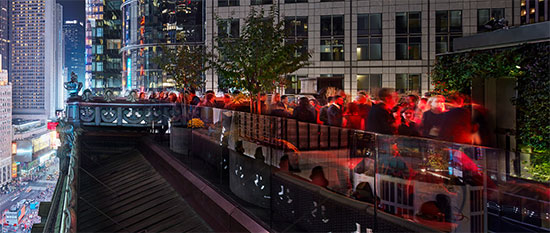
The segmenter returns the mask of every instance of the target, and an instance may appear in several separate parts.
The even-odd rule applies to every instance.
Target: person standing
[[[428,102],[429,107],[430,105],[430,110],[423,113],[422,117],[422,121],[420,126],[420,130],[421,136],[431,138],[435,138],[439,137],[439,131],[441,130],[443,118],[443,112],[445,112],[445,97],[439,95],[429,97]]]
[[[379,101],[376,105],[372,106],[368,116],[367,126],[367,130],[375,133],[386,134],[395,134],[400,123],[399,117],[396,119],[391,112],[392,108],[396,105],[397,101],[397,94],[390,89],[386,88],[381,88],[378,93]]]
[[[415,110],[410,107],[406,107],[401,110],[401,113],[402,121],[398,128],[398,133],[399,135],[412,136],[419,136],[419,134],[416,122],[415,115]]]
[[[325,125],[328,125],[328,110],[330,106],[334,103],[333,101],[333,97],[332,96],[327,98],[328,103],[324,106],[320,108],[319,116],[319,120]]]
[[[332,126],[342,127],[343,119],[343,112],[344,98],[340,96],[336,96],[333,98],[334,102],[329,108],[327,113],[328,117],[328,124]]]
[[[315,123],[316,121],[315,111],[311,106],[307,97],[301,97],[299,100],[299,105],[294,109],[292,117],[297,120],[300,121],[312,123]]]

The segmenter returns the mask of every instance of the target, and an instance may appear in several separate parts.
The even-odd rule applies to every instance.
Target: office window
[[[478,9],[477,16],[477,32],[479,33],[489,31],[489,29],[485,27],[485,24],[490,23],[488,22],[492,19],[497,21],[500,19],[504,18],[505,14],[505,9],[503,8],[494,8],[490,9]]]
[[[96,49],[96,51],[97,49],[96,54],[103,54],[103,45],[97,45]]]
[[[382,60],[382,31],[381,14],[358,14],[357,31],[357,60]]]
[[[286,39],[284,40],[288,43],[300,43],[300,49],[296,53],[297,55],[307,51],[308,37],[308,16],[292,16],[290,17],[285,17],[284,21],[285,25]]]
[[[239,6],[240,4],[239,5],[239,0],[218,0],[218,6]]]
[[[421,38],[422,34],[421,21],[421,12],[400,12],[396,14],[396,60],[421,60]]]
[[[358,74],[357,77],[357,91],[364,90],[372,93],[374,91],[381,88],[382,86],[382,74]]]
[[[304,79],[308,76],[289,75],[286,76],[287,81],[287,85],[285,87],[285,94],[300,94],[301,92],[301,79]]]
[[[456,38],[462,37],[462,10],[453,10],[451,11],[436,11],[436,53],[443,53],[453,51],[453,40]]]
[[[253,5],[271,4],[273,4],[273,0],[250,0],[250,4]]]
[[[238,38],[240,34],[239,21],[239,19],[223,19],[218,25],[218,36],[224,38]]]
[[[396,81],[395,79],[396,87],[396,91],[399,93],[414,93],[418,94],[421,93],[420,76],[420,74],[396,74]]]
[[[319,2],[334,2],[343,1],[345,0],[322,0]]]
[[[309,1],[305,0],[285,0],[285,3],[306,3]]]
[[[317,90],[322,90],[320,89],[326,88],[333,87],[337,89],[343,89],[344,79],[344,75],[342,74],[322,74],[319,76],[321,77],[317,79]]]
[[[332,15],[330,16],[321,16],[321,42],[320,40],[321,48],[321,61],[344,61],[344,15]]]

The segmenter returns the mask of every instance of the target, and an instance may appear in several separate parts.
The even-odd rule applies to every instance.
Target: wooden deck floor
[[[96,158],[92,161],[87,159],[81,165],[77,224],[79,232],[211,232],[212,230],[188,204],[149,163],[137,149],[131,147],[121,148],[117,146],[102,146],[96,145],[83,147],[83,157],[92,155]],[[99,156],[93,154],[98,152]]]

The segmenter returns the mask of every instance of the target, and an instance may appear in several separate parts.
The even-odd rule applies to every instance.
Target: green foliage
[[[296,52],[300,47],[301,43],[285,43],[284,22],[275,22],[276,16],[275,12],[272,8],[267,15],[263,10],[258,11],[252,8],[246,20],[241,33],[238,38],[218,37],[216,39],[217,44],[216,49],[220,58],[212,61],[213,66],[221,77],[222,83],[220,83],[222,88],[233,88],[247,92],[253,97],[260,93],[270,93],[286,82],[284,75],[291,73],[305,66],[311,55],[307,52],[297,54]],[[218,24],[223,25],[225,21],[218,19]]]
[[[189,88],[198,89],[204,85],[204,81],[202,75],[208,68],[208,61],[211,55],[206,52],[204,46],[196,45],[179,44],[174,46],[162,46],[162,55],[154,58],[153,61],[155,63],[164,71],[164,75],[166,75],[174,80],[176,88],[189,89]],[[180,38],[182,34],[177,36]]]
[[[517,77],[517,84],[518,96],[513,101],[517,109],[517,119],[518,139],[521,146],[531,150],[531,163],[528,168],[535,179],[549,181],[550,177],[550,77],[550,42],[527,44],[512,48],[476,51],[439,56],[436,61],[432,76],[436,92],[443,94],[448,94],[454,91],[469,94],[471,89],[471,82],[473,77],[497,78],[502,77]]]
[[[435,91],[443,95],[447,95],[454,91],[466,94],[470,94],[473,77],[486,77],[490,78],[507,77],[512,76],[517,77],[524,74],[516,65],[520,63],[523,57],[516,47],[511,49],[501,50],[481,51],[453,54],[441,56],[437,58],[432,73],[433,77],[432,79],[435,87]]]

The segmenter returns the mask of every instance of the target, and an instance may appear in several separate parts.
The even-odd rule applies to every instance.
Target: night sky
[[[57,0],[57,3],[59,3],[64,6],[63,7],[63,15],[64,21],[67,20],[75,20],[75,19],[81,22],[85,23],[85,7],[84,9],[85,4],[85,0]]]

